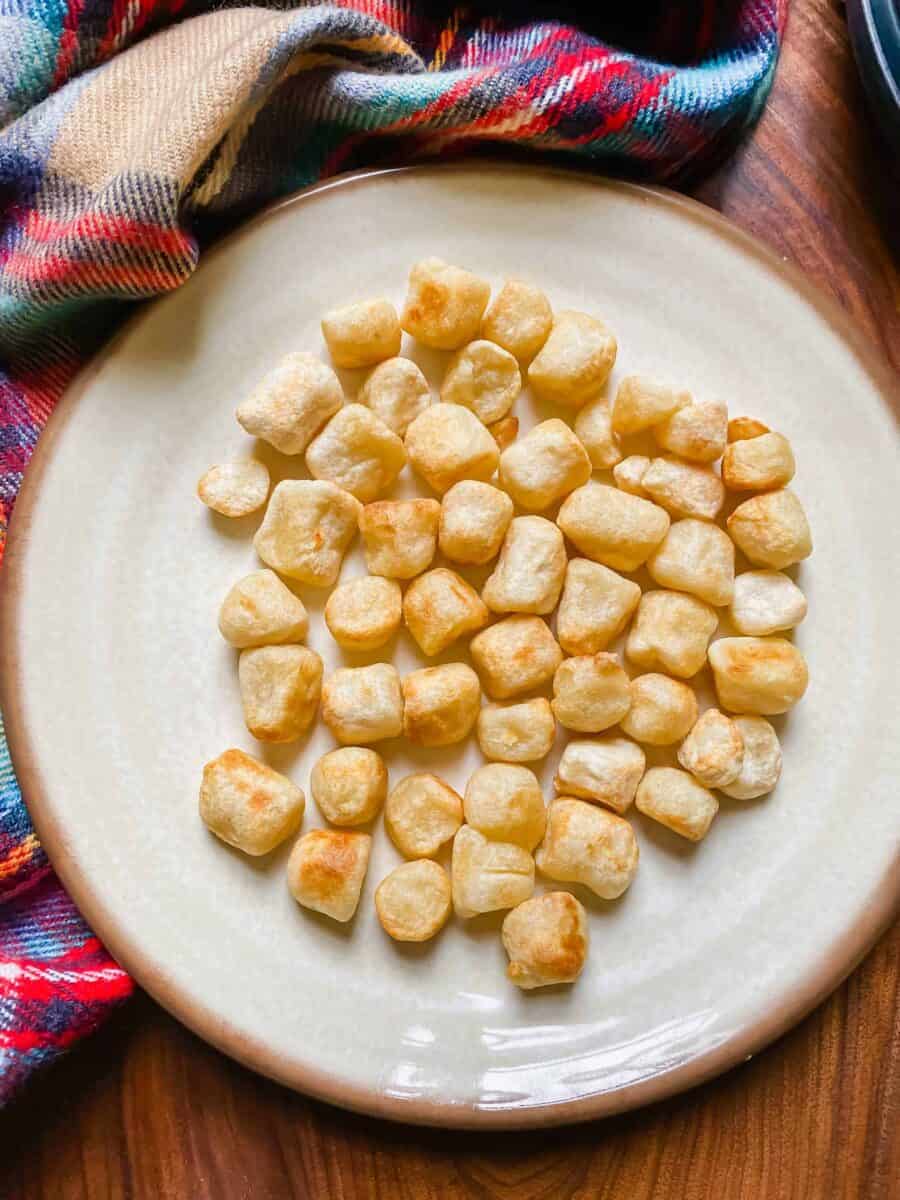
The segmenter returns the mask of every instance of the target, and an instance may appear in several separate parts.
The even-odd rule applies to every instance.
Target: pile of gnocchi
[[[334,369],[313,353],[290,353],[236,409],[240,426],[284,455],[303,456],[308,477],[283,479],[271,492],[268,468],[254,459],[215,466],[198,482],[200,500],[228,518],[266,509],[253,542],[263,567],[235,583],[220,607],[218,630],[239,653],[238,678],[247,730],[263,744],[298,740],[320,716],[338,744],[311,767],[309,790],[328,827],[299,835],[287,863],[288,888],[300,905],[346,923],[357,911],[373,841],[368,828],[378,817],[405,861],[379,882],[373,897],[378,918],[390,938],[418,943],[436,936],[453,912],[462,920],[501,910],[509,979],[524,989],[575,981],[585,964],[589,943],[586,908],[567,888],[534,895],[536,873],[557,884],[580,884],[607,902],[622,896],[636,875],[640,850],[627,813],[631,807],[694,843],[707,836],[723,795],[740,801],[763,796],[779,781],[783,754],[769,716],[788,712],[807,688],[807,663],[786,633],[805,619],[807,599],[786,570],[812,553],[808,518],[789,484],[796,468],[788,439],[751,417],[728,418],[726,405],[637,374],[609,386],[618,344],[605,323],[582,311],[555,311],[539,287],[509,279],[491,303],[489,284],[467,270],[430,257],[413,266],[402,313],[385,298],[350,304],[324,316],[321,330],[334,367],[368,371],[351,403]],[[265,855],[301,828],[306,796],[293,781],[240,749],[230,749],[204,767],[199,814],[213,834],[249,855]],[[459,660],[399,674],[390,661],[338,668],[325,678],[321,657],[304,644],[310,622],[296,585],[331,589],[323,614],[330,635],[344,651],[378,651],[403,627],[426,658],[457,648]],[[389,785],[388,769],[373,744],[400,736],[423,748],[459,744],[474,732],[484,760],[461,795],[436,774],[416,772]],[[400,355],[403,331],[427,348],[451,353],[437,401],[416,362]],[[514,409],[524,379],[549,415],[520,437]],[[532,767],[550,754],[560,726],[566,739],[548,806]],[[430,495],[383,500],[408,464]],[[344,556],[359,533],[368,574],[338,582]],[[719,705],[701,712],[694,685],[708,666]],[[465,576],[480,569],[490,571],[479,589]]]

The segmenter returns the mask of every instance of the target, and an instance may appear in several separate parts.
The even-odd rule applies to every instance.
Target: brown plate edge
[[[238,1062],[278,1082],[323,1101],[369,1115],[401,1122],[467,1129],[517,1129],[573,1123],[616,1114],[659,1101],[700,1084],[750,1058],[785,1033],[817,1006],[850,974],[892,922],[900,909],[900,853],[873,889],[867,907],[850,928],[828,948],[819,965],[757,1020],[745,1025],[717,1046],[636,1083],[572,1100],[541,1104],[484,1106],[389,1096],[378,1090],[350,1085],[284,1056],[225,1022],[214,1010],[183,995],[159,967],[121,934],[114,913],[104,907],[67,853],[65,830],[49,809],[20,704],[21,661],[18,649],[18,611],[33,509],[41,477],[70,413],[98,370],[147,311],[144,304],[93,360],[82,369],[50,416],[27,469],[10,524],[0,589],[0,703],[12,760],[39,837],[62,882],[91,927],[142,988],[189,1029]],[[775,271],[810,303],[849,348],[896,413],[900,415],[900,382],[884,358],[832,299],[824,295],[796,268],[714,210],[693,199],[663,189],[606,179],[562,167],[532,166],[478,160],[477,171],[498,174],[535,173],[620,191],[673,208],[708,226]],[[214,245],[199,266],[281,209],[324,196],[334,188],[352,186],[383,176],[472,170],[470,162],[450,164],[377,168],[353,172],[316,184],[271,205]]]

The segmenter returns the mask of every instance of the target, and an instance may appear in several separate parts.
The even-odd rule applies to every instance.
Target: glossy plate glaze
[[[837,313],[764,249],[703,207],[670,194],[555,172],[479,164],[375,173],[325,184],[273,209],[212,252],[186,287],[142,312],[69,392],[42,439],[15,512],[3,590],[3,702],[16,768],[53,863],[99,934],[143,986],[194,1030],[241,1061],[291,1086],[349,1107],[404,1120],[466,1126],[523,1126],[584,1119],[654,1100],[703,1080],[758,1050],[823,997],[856,963],[897,908],[898,886],[898,564],[892,531],[897,464],[891,376]],[[236,402],[286,350],[321,347],[318,318],[332,304],[381,293],[400,301],[409,264],[430,253],[474,268],[497,285],[507,273],[525,273],[546,287],[554,304],[602,313],[620,339],[616,378],[636,368],[670,378],[785,432],[800,462],[796,487],[810,514],[816,553],[799,571],[811,610],[796,639],[810,660],[812,682],[806,699],[781,726],[785,773],[773,796],[753,803],[725,802],[706,842],[694,848],[635,814],[642,866],[622,902],[589,902],[593,950],[577,986],[523,995],[506,981],[497,917],[450,925],[433,945],[407,949],[389,942],[376,921],[371,894],[398,857],[380,828],[358,918],[348,929],[298,909],[284,886],[286,847],[263,862],[247,860],[210,837],[196,815],[201,764],[231,744],[258,751],[242,726],[234,657],[215,631],[216,606],[232,582],[255,565],[250,536],[258,521],[214,519],[193,497],[197,478],[211,463],[253,449],[232,418]],[[480,758],[476,745],[419,753],[399,742],[384,747],[392,778],[428,766],[461,788]],[[263,752],[306,789],[310,766],[332,743],[321,725],[306,742]],[[321,620],[325,595],[305,589],[313,624],[310,642],[332,667],[342,661]],[[401,672],[420,662],[404,634],[391,649]],[[525,394],[518,405],[523,429],[544,415]],[[548,796],[559,745],[541,772]],[[363,569],[358,549],[345,562],[344,578]],[[441,355],[420,359],[436,383]],[[298,466],[268,454],[276,475]],[[311,802],[304,827],[321,823]]]

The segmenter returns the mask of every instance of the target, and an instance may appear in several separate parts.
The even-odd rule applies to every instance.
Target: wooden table
[[[896,926],[841,988],[786,1038],[719,1080],[660,1105],[604,1122],[541,1134],[476,1135],[417,1130],[356,1117],[304,1099],[242,1069],[199,1041],[143,995],[127,1006],[106,1028],[31,1088],[0,1122],[0,1196],[25,1200],[238,1200],[447,1200],[466,1197],[512,1200],[643,1200],[650,1197],[696,1200],[884,1200],[900,1195],[900,931]],[[696,194],[796,262],[847,309],[900,371],[900,172],[887,168],[887,151],[871,133],[848,44],[841,6],[834,0],[793,0],[788,33],[771,101],[751,140]]]

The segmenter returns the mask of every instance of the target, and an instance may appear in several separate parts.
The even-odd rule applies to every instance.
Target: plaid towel
[[[81,363],[131,302],[175,288],[195,270],[200,248],[229,224],[274,198],[348,167],[506,142],[666,180],[711,161],[756,117],[771,83],[788,0],[647,0],[643,5],[509,4],[505,16],[428,0],[344,0],[328,5],[274,0],[271,6],[242,7],[208,0],[0,0],[0,558],[13,502],[35,442],[55,402]],[[55,877],[33,832],[11,765],[0,725],[0,1102],[12,1095],[29,1074],[97,1025],[133,985],[84,924]],[[604,9],[636,9],[634,17]]]

